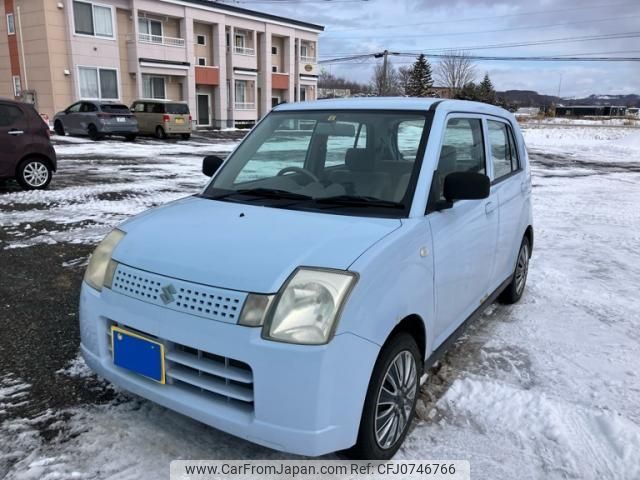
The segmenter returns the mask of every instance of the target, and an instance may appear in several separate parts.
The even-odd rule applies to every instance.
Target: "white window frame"
[[[117,37],[117,25],[115,15],[115,8],[111,5],[94,2],[86,0],[76,0],[82,3],[90,4],[92,7],[92,19],[94,31],[94,35],[85,34],[76,32],[75,17],[75,13],[73,9],[74,4],[72,0],[71,3],[71,14],[73,25],[73,35],[75,36],[98,39],[103,39],[108,40],[115,41]],[[109,37],[110,36],[96,35],[95,32],[95,15],[93,14],[93,10],[94,6],[102,7],[110,9],[113,35]]]
[[[12,78],[12,82],[14,93],[14,97],[20,97],[22,92],[21,83],[21,79],[20,75],[13,75]]]
[[[205,46],[207,45],[207,35],[203,34],[196,34],[196,45]],[[199,41],[198,41],[201,36],[204,41],[204,43],[199,43]]]
[[[234,48],[239,48],[243,49],[247,48],[246,45],[246,35],[244,32],[240,32],[236,31],[234,34],[234,42],[233,44]],[[236,44],[236,39],[238,38],[242,38],[242,45],[240,46]]]
[[[151,79],[155,78],[159,78],[163,80],[163,83],[164,97],[160,98],[161,97],[156,97],[153,95],[153,91],[151,92],[151,96],[147,97],[148,96],[144,96],[144,98],[152,99],[157,100],[167,100],[167,81],[166,76],[160,75],[146,74],[142,74],[143,76],[148,77]],[[144,92],[144,80],[142,77],[141,80],[143,83],[143,94]],[[150,83],[151,89],[152,91],[153,89],[153,82]]]
[[[199,66],[206,66],[208,65],[207,58],[205,57],[197,57],[196,65]],[[200,63],[201,60],[205,61],[203,62],[205,63]]]
[[[10,35],[15,35],[15,18],[14,13],[7,13],[6,15],[7,27],[7,34]]]
[[[151,32],[150,23],[153,22],[159,23],[161,27],[160,42],[154,42],[152,38],[156,36],[151,33],[143,34],[148,36],[151,40],[151,43],[164,43],[164,23],[160,20],[155,19],[146,17],[138,17],[138,28],[141,21],[146,22],[147,24],[147,28],[148,32]]]
[[[120,101],[121,98],[120,77],[119,69],[115,67],[100,67],[88,65],[78,65],[76,70],[77,74],[77,95],[78,99],[83,100],[93,100],[116,101]],[[87,97],[83,97],[81,94],[80,75],[80,69],[92,69],[97,71],[98,79],[98,98]],[[117,98],[101,98],[100,71],[102,70],[108,70],[116,72],[116,80]]]

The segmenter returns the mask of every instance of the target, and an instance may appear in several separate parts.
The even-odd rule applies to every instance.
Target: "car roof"
[[[8,103],[16,105],[33,105],[26,102],[9,98],[7,97],[0,97],[0,101],[5,102],[3,103]]]
[[[322,110],[356,110],[360,109],[383,110],[405,110],[416,111],[443,110],[447,113],[452,112],[477,113],[511,118],[512,114],[503,108],[488,104],[479,102],[433,98],[393,97],[366,97],[359,98],[328,99],[298,103],[287,103],[281,104],[274,108],[275,111],[299,111]]]

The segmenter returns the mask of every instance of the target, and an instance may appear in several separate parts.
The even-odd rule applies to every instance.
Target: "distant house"
[[[533,117],[538,115],[541,111],[541,109],[537,107],[522,107],[517,110],[514,114],[516,117]]]
[[[349,89],[320,88],[318,88],[318,99],[337,98],[346,98],[351,97],[351,90]]]
[[[587,105],[581,105],[579,106],[557,106],[555,109],[556,117],[568,116],[573,117],[596,116],[610,117],[613,116],[625,116],[626,114],[627,107],[623,106],[609,106]]]

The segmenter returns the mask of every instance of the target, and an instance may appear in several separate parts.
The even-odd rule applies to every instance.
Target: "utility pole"
[[[381,92],[381,96],[383,96],[387,94],[389,89],[388,86],[388,50],[385,49],[383,53],[383,80],[382,84],[385,91]]]

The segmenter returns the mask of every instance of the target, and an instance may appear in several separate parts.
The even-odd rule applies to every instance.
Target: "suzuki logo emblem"
[[[174,302],[175,301],[175,297],[174,296],[177,292],[174,286],[170,284],[162,287],[162,294],[161,292],[160,298],[163,302],[166,305]]]

